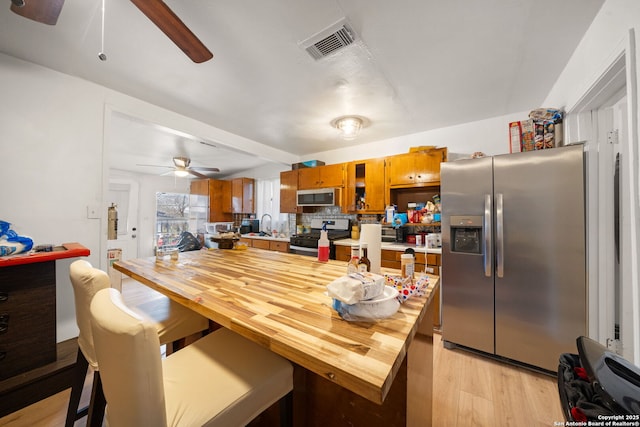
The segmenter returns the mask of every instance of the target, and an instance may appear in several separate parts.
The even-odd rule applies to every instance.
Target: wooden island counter
[[[177,261],[166,260],[156,261],[155,257],[115,262],[114,268],[218,323],[288,359],[294,364],[294,426],[360,425],[365,426],[431,426],[432,376],[433,356],[432,352],[433,296],[439,284],[439,278],[431,275],[426,296],[411,298],[402,304],[398,312],[389,318],[373,322],[349,322],[342,319],[331,307],[331,300],[326,294],[326,285],[346,273],[346,262],[340,261],[318,262],[312,257],[249,248],[245,250],[205,250],[180,253]],[[397,270],[383,269],[383,273],[398,274]]]

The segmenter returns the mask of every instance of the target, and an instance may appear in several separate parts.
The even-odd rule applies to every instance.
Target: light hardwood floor
[[[523,369],[468,352],[457,349],[449,350],[442,347],[440,334],[434,334],[434,382],[433,427],[488,427],[511,426],[527,427],[534,426],[554,426],[554,422],[564,422],[560,406],[555,378]],[[63,426],[66,413],[69,391],[64,391],[0,419],[0,426],[15,427],[54,427]],[[140,298],[162,297],[142,285],[132,282],[124,282],[123,293],[131,302]],[[83,419],[76,422],[74,426],[83,426],[87,421]],[[84,401],[88,401],[88,389],[85,385]]]

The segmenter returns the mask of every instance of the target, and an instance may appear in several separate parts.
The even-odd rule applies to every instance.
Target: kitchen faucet
[[[271,236],[271,230],[270,232],[272,225],[272,217],[270,214],[264,213],[266,214],[263,214],[260,221],[260,225],[261,231],[265,234],[269,236]],[[269,217],[269,227],[264,232],[264,219],[265,217]]]

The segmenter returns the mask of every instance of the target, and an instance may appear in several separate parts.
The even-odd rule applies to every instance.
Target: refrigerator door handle
[[[483,225],[484,233],[483,240],[484,268],[484,273],[486,277],[492,277],[493,251],[491,250],[492,228],[492,200],[490,194],[485,194]]]
[[[496,265],[496,273],[497,277],[502,278],[504,277],[504,235],[503,212],[503,194],[499,192],[496,196]]]

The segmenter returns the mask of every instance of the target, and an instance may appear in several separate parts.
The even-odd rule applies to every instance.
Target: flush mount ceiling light
[[[333,120],[331,123],[332,126],[340,130],[342,138],[346,140],[352,140],[356,138],[362,128],[368,126],[368,121],[366,118],[359,116],[343,116]]]

